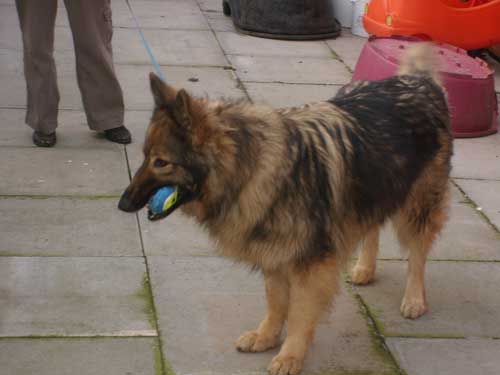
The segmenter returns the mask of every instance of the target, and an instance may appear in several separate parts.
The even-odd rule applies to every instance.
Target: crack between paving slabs
[[[235,69],[232,65],[227,56],[228,56],[222,46],[219,39],[218,40],[217,34],[210,23],[198,0],[195,0],[200,10],[207,21],[208,25],[209,25],[209,29],[217,42],[219,47],[223,53],[228,65],[231,69],[231,73],[236,81],[236,87],[241,90],[249,101],[253,104],[253,101],[246,88],[243,82],[237,74]]]
[[[467,204],[472,207],[473,207],[475,212],[497,233],[500,233],[500,228],[498,228],[484,212],[483,210],[479,210],[480,206],[476,204],[477,203],[470,198],[470,197],[453,178],[451,181],[452,183],[461,193],[464,196],[465,200],[463,203]]]
[[[157,367],[157,375],[173,375],[174,373],[171,367],[164,356],[163,349],[163,342],[160,328],[158,318],[156,305],[155,303],[151,280],[151,274],[147,254],[146,256],[140,220],[138,214],[134,213],[137,225],[142,254],[142,258],[144,259],[146,271],[143,283],[143,291],[148,294],[143,297],[148,300],[149,304],[146,308],[151,309],[150,323],[153,323],[153,326],[157,333],[157,346],[155,349],[155,367]],[[132,175],[129,157],[127,147],[123,145],[126,162],[129,181],[132,179]]]
[[[340,56],[340,55],[337,54],[326,41],[323,41],[323,42],[332,54],[333,56],[332,58],[336,60],[341,62],[351,75],[354,73],[354,72]]]
[[[354,298],[358,304],[360,314],[364,317],[371,337],[373,341],[373,350],[383,359],[389,363],[390,367],[396,375],[407,375],[407,373],[401,368],[394,355],[386,343],[384,334],[383,333],[383,324],[374,316],[369,307],[365,302],[360,294],[356,292],[353,286],[350,282],[344,282],[345,284],[347,293],[354,297]]]

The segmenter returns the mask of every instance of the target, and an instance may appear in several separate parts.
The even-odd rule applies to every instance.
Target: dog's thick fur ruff
[[[205,227],[216,242],[220,254],[234,258],[263,271],[269,308],[265,318],[257,330],[246,333],[236,342],[240,351],[262,351],[278,345],[284,321],[288,321],[288,336],[268,369],[273,374],[295,374],[299,372],[319,318],[329,305],[338,289],[338,277],[341,267],[359,244],[363,243],[361,254],[351,276],[354,283],[369,283],[374,277],[379,228],[388,218],[392,220],[400,241],[409,251],[409,270],[406,290],[401,309],[405,317],[416,318],[425,312],[424,270],[427,253],[446,220],[452,139],[445,95],[435,77],[428,57],[430,53],[429,47],[419,46],[408,55],[396,77],[374,82],[357,82],[343,88],[333,99],[296,108],[276,109],[243,101],[212,101],[191,97],[183,90],[177,91],[152,74],[151,85],[156,105],[144,146],[145,161],[121,199],[120,208],[129,211],[141,209],[159,186],[177,185],[189,190],[193,199],[181,209]]]

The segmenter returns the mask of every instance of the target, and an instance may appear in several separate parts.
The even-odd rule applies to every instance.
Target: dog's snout
[[[132,199],[130,198],[129,189],[128,189],[126,190],[125,190],[120,199],[118,204],[118,208],[123,211],[126,212],[135,212],[137,209],[133,203]]]

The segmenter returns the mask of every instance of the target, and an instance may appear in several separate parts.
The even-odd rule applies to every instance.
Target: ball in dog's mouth
[[[165,186],[156,190],[150,199],[148,205],[148,219],[151,221],[156,221],[165,218],[183,204],[188,201],[191,195],[190,191],[180,186]]]

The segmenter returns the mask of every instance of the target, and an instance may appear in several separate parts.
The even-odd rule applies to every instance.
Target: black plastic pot
[[[236,28],[242,33],[269,38],[282,39],[302,40],[332,38],[340,34],[341,26],[334,16],[333,0],[223,0],[223,10],[224,14],[231,17]]]

